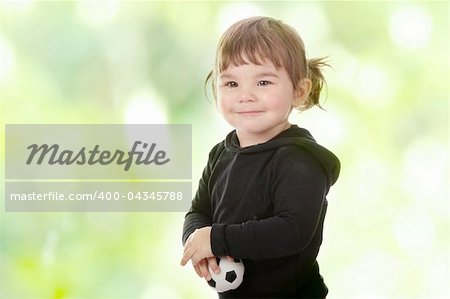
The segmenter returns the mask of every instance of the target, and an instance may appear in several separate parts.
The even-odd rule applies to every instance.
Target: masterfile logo
[[[191,197],[191,125],[37,125],[9,124],[5,126],[6,138],[6,152],[5,211],[12,211],[185,211],[189,205]]]
[[[127,153],[121,150],[115,150],[113,153],[107,150],[103,151],[98,150],[100,146],[97,143],[92,150],[86,150],[86,147],[82,147],[79,151],[75,152],[71,150],[64,150],[60,152],[60,147],[57,143],[50,146],[47,144],[43,144],[39,146],[36,144],[32,144],[26,148],[30,150],[30,154],[26,162],[29,165],[33,163],[36,156],[36,164],[41,165],[46,158],[49,165],[59,164],[60,165],[69,165],[73,164],[82,165],[93,165],[98,163],[102,165],[108,165],[115,162],[119,165],[124,164],[124,170],[128,171],[133,161],[133,157],[137,156],[135,163],[138,165],[143,164],[148,165],[152,163],[156,165],[163,165],[170,161],[170,159],[166,157],[166,152],[162,150],[157,150],[155,154],[156,143],[152,143],[149,147],[147,143],[139,141],[135,141],[133,145],[132,150]],[[141,146],[143,150],[138,150]]]

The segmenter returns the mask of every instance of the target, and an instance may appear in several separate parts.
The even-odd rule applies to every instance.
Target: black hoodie
[[[219,294],[219,298],[261,298],[265,297],[278,298],[324,298],[328,291],[320,274],[316,259],[322,240],[323,223],[327,207],[326,195],[329,189],[337,180],[340,169],[340,163],[336,156],[325,148],[317,144],[309,131],[294,125],[265,143],[241,148],[235,131],[229,133],[225,140],[215,146],[211,151],[190,210],[186,215],[183,232],[183,244],[194,230],[206,226],[212,226],[211,235],[211,243],[212,251],[215,256],[230,256],[243,259],[245,270],[243,283],[235,290]]]

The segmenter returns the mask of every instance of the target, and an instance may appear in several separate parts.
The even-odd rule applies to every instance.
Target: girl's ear
[[[311,91],[312,86],[312,82],[310,78],[305,78],[300,81],[296,90],[295,91],[295,97],[293,101],[293,107],[298,107],[304,105],[308,98]]]

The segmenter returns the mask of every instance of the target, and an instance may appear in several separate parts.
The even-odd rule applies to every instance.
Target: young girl
[[[180,264],[185,265],[190,259],[199,277],[211,280],[208,264],[215,273],[219,272],[215,256],[229,256],[242,259],[245,266],[244,280],[237,289],[218,294],[220,298],[260,298],[265,297],[288,298],[325,298],[328,292],[316,260],[322,240],[323,223],[327,208],[326,193],[338,178],[340,163],[335,155],[317,143],[308,131],[288,122],[289,115],[294,108],[304,110],[319,104],[319,97],[324,79],[319,68],[326,65],[321,59],[306,60],[304,45],[296,31],[288,25],[268,17],[254,17],[236,22],[224,33],[219,42],[214,70],[208,75],[206,82],[211,81],[213,94],[222,115],[229,124],[236,129],[212,149],[190,209],[186,216],[183,231],[184,253]]]

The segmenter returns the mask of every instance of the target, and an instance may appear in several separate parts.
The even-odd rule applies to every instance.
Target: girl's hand
[[[199,262],[194,268],[199,277],[204,277],[207,281],[211,280],[211,274],[210,276],[209,267],[214,273],[218,274],[220,271],[219,266],[218,268],[217,262],[215,257],[209,257],[211,258],[204,259]]]
[[[206,258],[213,257],[210,240],[211,228],[212,227],[208,226],[200,229],[196,229],[189,237],[186,242],[184,248],[184,253],[181,261],[181,265],[184,266],[190,259],[194,267],[196,267],[198,263],[202,260]]]

